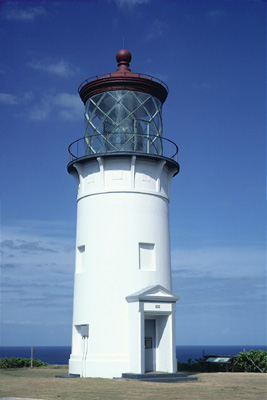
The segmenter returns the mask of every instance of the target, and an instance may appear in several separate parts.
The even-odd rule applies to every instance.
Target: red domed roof
[[[168,94],[168,88],[165,83],[151,76],[138,73],[132,73],[129,67],[131,59],[131,53],[125,49],[117,51],[116,57],[118,64],[118,68],[115,72],[108,74],[93,77],[86,80],[79,86],[78,90],[81,98],[84,103],[85,104],[88,99],[94,95],[107,91],[118,90],[130,90],[144,92],[152,95],[158,98],[163,104]]]

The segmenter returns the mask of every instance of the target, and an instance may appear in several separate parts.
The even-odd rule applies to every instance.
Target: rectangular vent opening
[[[139,269],[142,270],[155,270],[155,244],[151,243],[139,243]]]
[[[84,267],[85,261],[84,262],[85,254],[85,245],[79,245],[81,246],[77,246],[76,259],[76,273],[80,273],[84,271]]]

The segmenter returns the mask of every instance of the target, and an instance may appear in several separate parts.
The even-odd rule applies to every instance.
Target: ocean
[[[235,346],[231,345],[227,346],[220,346],[216,345],[210,346],[203,345],[201,346],[176,346],[176,350],[177,360],[180,362],[187,362],[189,359],[194,360],[202,357],[204,351],[204,355],[236,355],[244,349],[248,351],[252,349],[257,350],[263,350],[267,351],[267,345],[245,345]],[[35,346],[33,349],[33,357],[41,360],[50,364],[64,365],[68,364],[69,357],[71,352],[71,346]],[[16,346],[0,346],[0,358],[6,358],[16,357],[31,358],[31,347],[29,346],[20,347]]]

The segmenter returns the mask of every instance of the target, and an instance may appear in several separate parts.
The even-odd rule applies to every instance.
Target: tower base
[[[108,359],[103,359],[103,357],[93,360],[84,360],[79,356],[71,355],[69,362],[69,374],[74,375],[78,375],[85,378],[87,377],[96,378],[109,378],[111,379],[115,376],[119,376],[123,373],[121,372],[130,369],[129,360],[123,360],[121,356],[114,357],[114,355]]]

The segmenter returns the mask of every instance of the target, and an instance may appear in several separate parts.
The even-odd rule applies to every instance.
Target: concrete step
[[[131,380],[145,381],[156,382],[170,382],[193,381],[197,380],[197,378],[192,376],[188,377],[188,374],[183,372],[172,373],[156,372],[151,372],[143,374],[127,373],[123,373],[120,379]]]
[[[70,374],[66,375],[56,375],[55,378],[80,378],[80,375],[78,374]]]
[[[141,379],[140,381],[158,382],[168,383],[175,382],[180,382],[195,381],[199,379],[196,377],[184,377],[182,378],[154,378],[150,379],[150,378]]]

